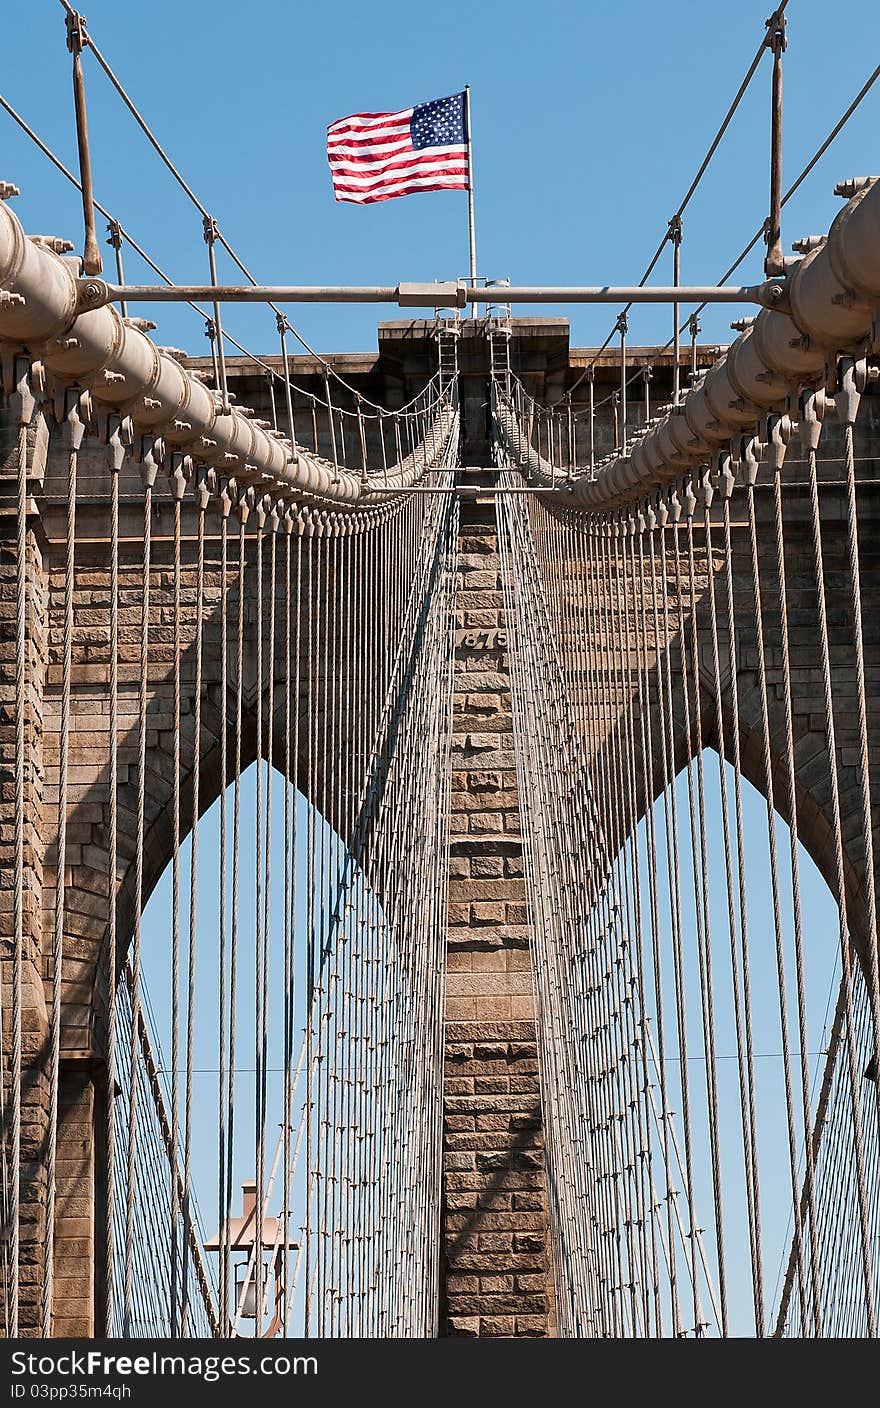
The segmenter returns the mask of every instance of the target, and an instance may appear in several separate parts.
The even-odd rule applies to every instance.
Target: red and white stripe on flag
[[[335,121],[328,127],[328,157],[336,200],[360,203],[378,202],[420,191],[468,188],[468,154],[464,98],[461,93],[393,113],[357,113]]]

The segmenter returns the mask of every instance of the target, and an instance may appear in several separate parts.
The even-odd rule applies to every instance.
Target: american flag
[[[463,92],[392,113],[359,113],[337,120],[328,127],[328,156],[336,200],[362,203],[378,202],[419,191],[446,189],[469,189],[465,96]]]

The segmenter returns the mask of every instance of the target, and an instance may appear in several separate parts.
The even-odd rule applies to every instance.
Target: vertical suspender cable
[[[27,547],[28,469],[28,429],[35,407],[27,375],[24,371],[16,386],[20,409],[17,488],[15,737],[15,781],[13,935],[11,998],[12,1039],[11,1064],[10,1124],[9,1273],[9,1293],[6,1313],[11,1337],[18,1337],[19,1325],[21,1218],[22,1017],[22,985],[24,956],[25,828],[28,651],[27,646],[28,580]]]
[[[170,1277],[170,1336],[176,1339],[180,1328],[180,1267],[179,1254],[180,1206],[177,1161],[180,1142],[179,1080],[180,1068],[179,1033],[180,919],[180,809],[181,747],[180,740],[181,718],[181,505],[186,486],[186,479],[182,462],[176,455],[170,481],[174,505],[173,548],[173,704],[172,817],[171,1036],[171,1137],[174,1154],[171,1170]]]
[[[277,509],[273,506],[269,515],[270,543],[270,563],[268,593],[269,622],[267,675],[266,776],[265,859],[263,941],[261,1010],[260,1093],[260,1164],[258,1168],[258,1199],[257,1203],[258,1233],[262,1239],[262,1219],[266,1212],[265,1165],[265,1137],[268,1095],[269,993],[270,985],[271,881],[273,752],[276,636],[276,584],[278,520]],[[258,1272],[261,1267],[261,1259],[257,1259]]]
[[[255,590],[256,594],[256,737],[255,754],[256,778],[255,833],[255,913],[254,936],[255,973],[254,1048],[255,1082],[254,1115],[254,1160],[256,1176],[255,1246],[254,1263],[255,1332],[258,1338],[262,1332],[263,1310],[263,1242],[262,1238],[264,1158],[263,1135],[261,1120],[263,1105],[262,1081],[263,1023],[263,991],[267,978],[263,970],[263,834],[263,764],[264,742],[263,715],[263,596],[264,592],[263,539],[266,513],[261,499],[256,506],[257,529]]]
[[[747,482],[746,486],[751,560],[751,588],[754,606],[765,796],[766,800],[772,907],[776,958],[788,1146],[794,1224],[802,1323],[806,1323],[806,1289],[803,1264],[802,1231],[797,1168],[797,1149],[792,1088],[791,1059],[778,870],[768,695],[767,690],[765,644],[753,473],[758,467],[747,449],[746,464]]]
[[[809,1062],[809,1031],[807,1019],[803,945],[795,758],[784,532],[781,464],[776,464],[773,483],[777,581],[780,621],[783,683],[784,747],[787,766],[787,805],[790,833],[790,859],[794,929],[795,964],[800,1060],[800,1078],[803,1119],[805,1182],[810,1258],[810,1284],[814,1335],[822,1336],[819,1281],[821,1269],[816,1220],[814,1152],[810,1135],[811,1123]]]
[[[729,662],[729,687],[732,716],[731,731],[733,758],[737,859],[739,887],[743,1009],[745,1039],[744,1043],[748,1093],[749,1133],[747,1156],[750,1162],[751,1191],[755,1253],[753,1264],[753,1287],[756,1311],[756,1336],[764,1335],[764,1302],[759,1205],[759,1178],[758,1145],[755,1104],[754,1060],[755,1049],[752,1026],[751,979],[749,956],[746,874],[742,791],[741,748],[734,597],[734,578],[730,510],[730,494],[733,482],[729,469],[723,483],[722,500],[727,639]]]
[[[48,1338],[52,1331],[54,1272],[54,1226],[56,1203],[56,1174],[62,993],[66,888],[66,849],[70,708],[74,610],[76,512],[78,455],[85,428],[80,404],[75,403],[70,407],[66,420],[68,458],[66,536],[63,600],[62,682],[60,708],[55,894],[52,963],[52,992],[50,1026],[49,1117],[47,1136],[47,1197],[45,1217],[45,1257],[42,1314],[42,1334]]]
[[[185,1338],[188,1332],[190,1235],[193,1227],[192,1194],[192,1117],[195,1026],[195,1003],[198,881],[198,852],[201,770],[201,695],[203,648],[205,516],[209,494],[203,470],[197,485],[197,534],[196,609],[194,625],[195,668],[193,691],[193,736],[191,846],[187,996],[186,1060],[184,1129],[183,1254],[181,1324],[181,1335]]]
[[[235,1091],[239,903],[240,870],[242,729],[243,723],[243,671],[246,567],[246,527],[250,509],[247,491],[238,490],[238,513],[239,523],[238,548],[236,650],[236,694],[234,772],[233,827],[232,910],[230,932],[229,1040],[227,1102],[227,1144],[226,1171],[227,1179],[223,1245],[221,1252],[221,1275],[228,1280],[230,1273],[231,1235],[230,1229],[233,1189],[233,1167]]]
[[[860,1249],[866,1309],[869,1327],[872,1323],[874,1300],[873,1260],[870,1239],[862,1115],[853,1003],[852,947],[849,926],[845,871],[845,856],[839,786],[831,661],[816,454],[821,426],[817,413],[818,394],[806,396],[801,409],[801,434],[808,456],[811,525],[817,596],[819,636],[822,665],[825,731],[829,765],[832,823],[835,846],[835,897],[838,903],[842,978],[841,990],[845,1008],[844,1028],[846,1047],[847,1077],[852,1114],[853,1143],[860,1236]],[[784,1322],[795,1264],[793,1256],[781,1297],[776,1330],[778,1335]]]
[[[118,797],[118,665],[119,479],[125,456],[125,444],[121,429],[110,437],[110,499],[109,640],[109,713],[108,780],[109,802],[108,867],[109,873],[106,966],[107,1021],[106,1036],[106,1155],[105,1293],[104,1334],[112,1336],[114,1324],[115,1178],[115,1095],[117,940]]]
[[[285,518],[285,619],[284,676],[284,927],[282,1073],[282,1158],[281,1259],[284,1294],[283,1317],[286,1326],[289,1312],[290,1291],[289,1282],[290,1170],[291,1090],[294,1012],[296,855],[296,801],[294,720],[299,711],[290,696],[296,686],[298,699],[298,679],[292,672],[292,540],[294,525],[293,513],[289,508]]]
[[[848,564],[855,655],[859,741],[859,773],[862,831],[864,847],[864,875],[867,940],[867,980],[872,1016],[875,1087],[880,1118],[880,1025],[880,958],[878,954],[878,932],[873,819],[870,772],[870,750],[868,733],[866,677],[861,597],[861,576],[858,539],[858,518],[854,439],[854,426],[859,403],[858,392],[860,369],[851,359],[843,359],[840,366],[840,385],[836,400],[837,416],[843,421],[846,483]],[[874,1319],[873,1306],[869,1311],[869,1321]]]
[[[674,302],[673,310],[673,404],[678,405],[680,401],[680,303]],[[682,231],[682,223],[680,214],[676,214],[670,222],[667,237],[671,240],[673,248],[673,286],[677,288],[680,284],[680,270]]]
[[[223,1229],[226,1215],[227,1154],[226,1069],[227,909],[227,810],[226,797],[228,774],[227,718],[228,674],[228,622],[226,601],[228,588],[228,521],[232,502],[228,486],[224,486],[220,495],[221,530],[219,607],[220,613],[220,689],[219,712],[220,773],[219,796],[220,821],[219,830],[218,1001],[218,1103],[219,1119],[218,1142],[218,1228]],[[227,1335],[228,1319],[228,1278],[223,1252],[221,1231],[219,1321],[222,1335]]]
[[[146,742],[148,709],[152,501],[157,465],[153,450],[144,453],[143,466],[144,492],[140,651],[138,697],[137,811],[136,820],[134,908],[134,937],[131,960],[131,1010],[130,1076],[127,1161],[127,1199],[124,1252],[125,1256],[122,1329],[124,1338],[130,1337],[134,1262],[135,1181],[138,1128],[138,1026],[141,1019],[141,951],[146,783]]]
[[[761,1274],[758,1189],[754,1177],[755,1164],[751,1152],[754,1135],[754,1093],[749,1056],[751,1049],[751,1028],[743,1022],[748,998],[740,995],[745,986],[741,979],[737,943],[736,902],[727,779],[727,764],[721,674],[721,663],[715,578],[716,574],[711,519],[712,487],[706,471],[700,483],[703,506],[704,549],[706,565],[715,708],[715,745],[718,753],[720,799],[727,899],[733,1009],[737,1047],[745,1184],[749,1231],[756,1329],[763,1321],[763,1311],[760,1307],[760,1283]],[[730,684],[732,693],[736,687],[735,643],[732,633],[729,638]],[[732,747],[736,750],[739,741],[737,736]]]
[[[681,631],[683,679],[687,690],[688,667],[692,674],[693,700],[693,743],[691,747],[689,726],[688,745],[696,761],[699,846],[699,875],[695,856],[694,885],[701,889],[702,909],[702,934],[698,934],[701,985],[703,1001],[704,1046],[707,1075],[707,1094],[709,1106],[709,1129],[715,1215],[715,1227],[721,1315],[720,1332],[725,1338],[728,1334],[727,1275],[724,1241],[723,1189],[718,1100],[718,1076],[713,971],[706,809],[703,758],[703,732],[701,718],[701,694],[698,609],[693,519],[696,500],[692,487],[688,482],[685,494],[691,646],[688,657],[684,624]],[[676,572],[679,600],[682,596],[680,554],[676,543]],[[714,574],[708,562],[707,589],[714,594]],[[693,833],[694,821],[692,810],[691,825]]]

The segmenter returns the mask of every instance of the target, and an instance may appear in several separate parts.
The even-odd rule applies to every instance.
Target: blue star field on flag
[[[418,150],[432,146],[442,146],[462,144],[466,142],[464,99],[464,93],[434,100],[416,106],[413,110],[410,127],[413,149]]]

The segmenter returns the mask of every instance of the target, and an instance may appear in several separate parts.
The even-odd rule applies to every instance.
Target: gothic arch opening
[[[804,1187],[805,1137],[812,1139],[841,980],[838,909],[824,879],[801,843],[794,854],[799,893],[800,980],[798,976],[790,832],[779,813],[772,818],[776,855],[776,893],[771,869],[766,801],[745,777],[741,783],[741,824],[737,825],[736,778],[730,763],[723,764],[724,799],[717,752],[707,748],[701,759],[703,804],[701,820],[698,769],[694,761],[690,789],[686,770],[679,771],[672,790],[657,799],[637,830],[646,1012],[652,1027],[651,1080],[662,1084],[681,1158],[672,1148],[685,1224],[691,1198],[700,1228],[699,1259],[705,1259],[702,1305],[708,1319],[720,1307],[722,1278],[730,1334],[753,1334],[757,1300],[764,1308],[763,1332],[772,1334],[792,1247],[792,1177],[786,1100],[790,1098],[797,1198]],[[803,1004],[807,1056],[802,1064],[799,998]],[[857,1010],[867,994],[857,971],[854,988]],[[786,1022],[789,1079],[787,1096],[782,1016]],[[810,1282],[809,1247],[801,1250],[805,1281]],[[656,1156],[662,1161],[661,1138],[655,1126],[652,1136]],[[816,1180],[813,1198],[819,1216],[822,1190]],[[809,1115],[807,1119],[801,1080],[805,1069]],[[780,999],[779,953],[784,970],[784,990]],[[677,1255],[685,1267],[687,1236]],[[713,1136],[719,1164],[713,1181]],[[725,854],[725,799],[729,864]],[[751,1244],[758,1226],[760,1249]]]
[[[325,1334],[341,1332],[345,1286],[345,1316],[376,1314],[392,1326],[401,1313],[398,1267],[416,1252],[414,1234],[387,1204],[387,1170],[404,1167],[409,1137],[420,1125],[407,1076],[414,1054],[406,1038],[422,992],[418,973],[395,950],[394,896],[383,905],[344,842],[310,802],[264,761],[243,771],[237,801],[234,784],[200,817],[194,882],[192,833],[180,845],[176,885],[173,861],[162,873],[143,912],[139,989],[144,1031],[139,1033],[135,1114],[138,1161],[133,1184],[138,1232],[151,1240],[149,1266],[165,1265],[166,1278],[137,1279],[137,1294],[129,1297],[129,1334],[210,1334],[214,1323],[231,1324],[236,1333],[302,1334],[306,1316]],[[117,1004],[118,1143],[115,1200],[120,1229],[116,1303],[120,1332],[126,1312],[124,1227],[130,1179],[126,1152],[131,1108],[132,969],[129,961]],[[265,1226],[260,1248],[253,1250],[254,1214],[236,1242],[238,1222],[253,1204],[264,1209]],[[258,1315],[245,1288],[259,1256],[266,1282]],[[225,849],[221,836],[221,807],[226,813]],[[389,1280],[376,1291],[381,1266]]]

